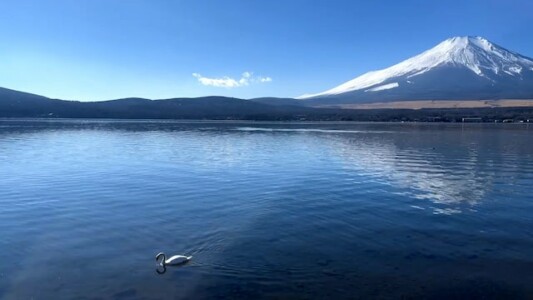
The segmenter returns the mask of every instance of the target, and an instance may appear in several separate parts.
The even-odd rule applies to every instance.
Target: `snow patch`
[[[519,67],[510,67],[509,70],[511,72],[519,74],[522,72],[522,67],[518,66]]]
[[[396,82],[394,83],[392,83],[378,86],[370,89],[364,91],[366,92],[372,92],[386,90],[398,87],[400,85]]]

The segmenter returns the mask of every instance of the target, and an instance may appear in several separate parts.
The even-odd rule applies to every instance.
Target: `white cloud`
[[[268,77],[256,76],[254,77],[252,72],[243,72],[240,79],[236,79],[226,76],[219,78],[213,78],[205,77],[198,73],[194,73],[192,74],[202,85],[226,88],[233,88],[247,86],[253,83],[263,83],[272,82],[272,78]]]
[[[241,83],[232,78],[227,77],[217,78],[213,78],[203,77],[200,73],[196,73],[191,74],[196,78],[197,78],[200,83],[207,86],[223,87],[227,88],[231,88],[241,86]]]

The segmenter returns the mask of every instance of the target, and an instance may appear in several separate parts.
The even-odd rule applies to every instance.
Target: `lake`
[[[533,124],[424,124],[212,122],[96,120],[0,120],[0,298],[5,299],[236,299],[325,299],[470,298],[499,299],[504,298],[533,299]],[[182,267],[158,268],[154,256],[161,251],[168,255],[179,254],[193,255],[192,262]]]

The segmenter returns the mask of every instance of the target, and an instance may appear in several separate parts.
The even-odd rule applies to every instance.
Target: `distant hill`
[[[37,95],[0,88],[0,118],[105,118],[128,119],[171,119],[248,120],[303,121],[429,121],[460,122],[463,117],[480,117],[485,122],[502,121],[506,119],[521,121],[533,120],[533,107],[456,108],[422,109],[417,110],[409,109],[384,109],[377,107],[373,109],[351,109],[306,107],[301,105],[301,100],[273,98],[263,98],[248,100],[216,96],[195,98],[178,98],[159,100],[152,100],[140,98],[129,98],[106,101],[92,102],[67,101],[52,99]]]
[[[178,98],[159,100],[152,100],[140,98],[129,98],[106,101],[92,102],[67,101],[52,99],[37,95],[6,89],[0,87],[0,117],[44,117],[67,118],[128,118],[199,119],[250,119],[291,118],[296,115],[314,112],[314,108],[292,106],[279,103],[272,105],[266,104],[261,101],[254,101],[217,96],[193,98]]]
[[[12,90],[4,88],[0,88],[0,117],[45,117],[51,114],[57,113],[58,114],[64,114],[70,111],[73,107],[70,102],[66,101],[56,100],[33,94]]]

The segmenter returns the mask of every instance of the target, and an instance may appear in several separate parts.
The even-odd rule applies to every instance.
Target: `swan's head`
[[[163,257],[162,264],[164,264],[165,256],[165,254],[161,252],[157,254],[156,257],[156,261],[159,261],[160,257]]]

